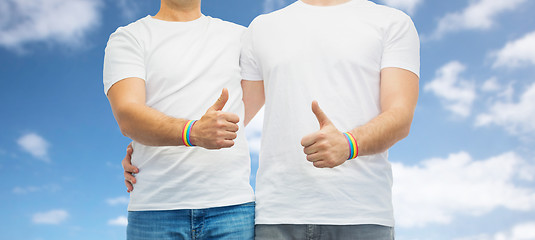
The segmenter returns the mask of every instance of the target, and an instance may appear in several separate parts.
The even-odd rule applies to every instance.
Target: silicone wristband
[[[196,146],[191,143],[190,136],[191,130],[193,126],[197,120],[190,120],[185,124],[182,135],[182,138],[184,145],[189,147]]]
[[[353,135],[349,132],[345,132],[344,134],[346,137],[347,138],[350,150],[350,154],[348,160],[356,158],[358,155],[358,145]]]

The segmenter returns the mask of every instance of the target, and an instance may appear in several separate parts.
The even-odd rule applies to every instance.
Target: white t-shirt
[[[266,99],[263,132],[256,186],[256,224],[375,224],[394,226],[391,189],[392,185],[392,172],[387,152],[374,155],[358,157],[332,169],[318,169],[308,162],[300,144],[302,137],[319,130],[319,124],[311,109],[312,100],[317,100],[320,106],[340,131],[347,131],[366,123],[380,114],[380,70],[387,67],[403,68],[419,74],[419,41],[417,32],[410,17],[400,11],[364,0],[354,0],[339,5],[326,7],[314,6],[298,1],[281,10],[257,17],[251,24],[244,37],[241,60],[242,76],[247,80],[264,80]]]
[[[105,53],[104,68],[104,87],[106,93],[113,84],[128,77],[137,77],[145,80],[146,90],[146,105],[172,117],[188,119],[199,119],[220,95],[223,88],[228,88],[230,97],[223,111],[236,113],[243,120],[244,111],[242,99],[241,80],[239,61],[242,34],[245,28],[238,25],[202,15],[199,19],[188,22],[169,22],[155,19],[148,16],[126,26],[118,28],[110,37]],[[238,133],[234,147],[220,150],[209,150],[198,147],[173,146],[167,147],[153,147],[134,142],[133,149],[132,163],[140,169],[134,189],[130,196],[129,211],[185,209],[196,209],[231,205],[254,201],[253,190],[249,184],[250,168],[250,158],[242,121]]]

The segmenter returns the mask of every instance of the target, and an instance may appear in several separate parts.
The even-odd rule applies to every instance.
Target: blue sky
[[[420,96],[410,136],[392,148],[390,154],[394,175],[394,197],[397,239],[499,240],[535,239],[535,120],[535,0],[473,0],[469,1],[381,0],[377,3],[390,5],[407,12],[413,19],[421,37],[421,81]],[[103,92],[102,67],[105,45],[110,34],[118,27],[150,14],[155,15],[160,1],[94,0],[39,0],[29,1],[5,0],[0,3],[0,192],[0,239],[125,239],[127,198],[120,163],[129,140],[121,135]],[[255,16],[286,6],[291,0],[203,0],[203,13],[247,26]],[[255,168],[261,125],[261,113],[247,129]]]

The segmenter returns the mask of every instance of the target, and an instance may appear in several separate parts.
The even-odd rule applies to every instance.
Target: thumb
[[[318,102],[317,101],[313,101],[312,104],[312,110],[316,117],[320,125],[320,128],[324,127],[326,125],[332,124],[330,120],[327,116],[322,110],[319,106]]]
[[[209,110],[217,111],[221,111],[225,105],[228,100],[229,96],[228,89],[224,87],[220,96],[215,103],[211,106]]]

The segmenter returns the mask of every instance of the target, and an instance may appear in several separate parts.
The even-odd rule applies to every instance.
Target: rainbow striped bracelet
[[[344,134],[348,142],[349,146],[350,154],[348,160],[350,160],[356,158],[358,155],[358,146],[356,141],[353,135],[349,132],[344,132]]]
[[[185,125],[182,134],[182,140],[185,146],[191,147],[194,146],[196,146],[191,143],[190,136],[191,130],[194,124],[195,124],[197,120],[189,120]]]

